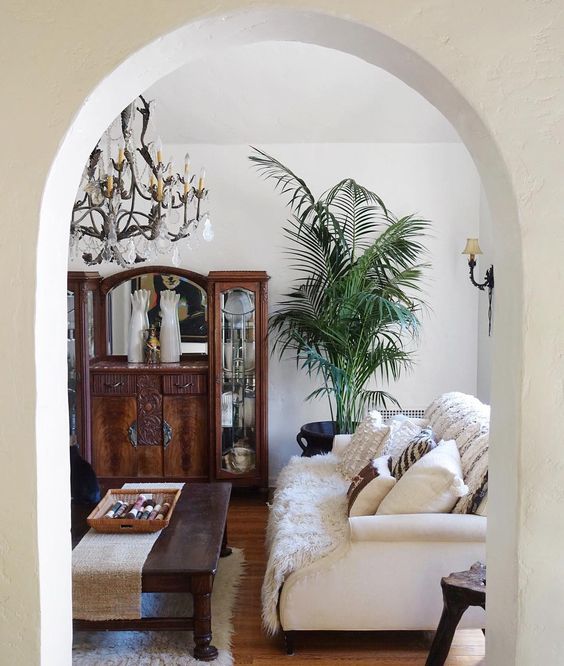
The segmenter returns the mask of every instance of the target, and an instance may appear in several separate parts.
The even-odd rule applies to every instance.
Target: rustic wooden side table
[[[486,597],[486,565],[477,561],[468,571],[453,573],[441,579],[441,584],[443,595],[444,607],[436,633],[425,666],[443,666],[448,656],[456,628],[464,612],[471,606],[480,606],[485,609]]]

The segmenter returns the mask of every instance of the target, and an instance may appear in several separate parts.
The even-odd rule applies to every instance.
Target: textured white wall
[[[465,147],[459,143],[405,144],[285,144],[260,146],[306,180],[315,193],[319,194],[349,175],[377,192],[396,215],[416,213],[432,221],[427,241],[429,268],[425,285],[427,309],[423,316],[422,334],[413,369],[405,372],[398,382],[386,388],[407,408],[424,408],[437,395],[448,390],[459,390],[474,394],[476,390],[478,292],[468,284],[464,259],[459,252],[467,235],[478,235],[480,188],[476,169]],[[285,200],[273,189],[274,181],[264,182],[246,158],[251,152],[248,146],[218,146],[197,144],[192,146],[165,146],[165,156],[182,165],[185,152],[189,148],[194,166],[206,165],[215,240],[211,243],[200,241],[194,250],[183,249],[181,267],[205,274],[211,270],[232,269],[266,270],[270,274],[269,297],[271,308],[288,290],[295,274],[290,271],[283,249],[286,243],[281,229],[288,216]],[[270,359],[269,392],[270,474],[272,483],[290,455],[300,452],[294,438],[304,422],[329,419],[329,410],[324,399],[304,403],[304,399],[316,385],[289,360],[280,362],[276,354]],[[78,260],[69,266],[73,271],[85,268]],[[115,273],[115,267],[105,265],[104,273]],[[163,261],[170,263],[169,255]]]
[[[0,330],[4,379],[0,391],[0,478],[4,496],[26,497],[25,511],[2,517],[0,640],[6,664],[70,664],[70,617],[67,422],[65,404],[65,294],[67,216],[89,148],[110,121],[134,96],[177,67],[226,45],[273,39],[311,42],[345,50],[391,71],[421,92],[451,120],[477,162],[492,211],[496,249],[496,329],[493,341],[492,417],[488,535],[488,664],[559,665],[564,647],[561,606],[564,580],[560,565],[564,541],[562,528],[563,438],[564,319],[553,298],[564,290],[560,256],[564,235],[561,201],[564,127],[564,15],[561,1],[483,0],[463,4],[454,0],[406,0],[400,3],[328,0],[287,0],[284,11],[245,0],[222,0],[211,7],[203,0],[169,0],[153,12],[148,4],[102,1],[69,6],[59,0],[30,0],[5,6],[0,47],[5,103],[0,108],[5,156],[0,183],[0,217],[13,230],[0,245],[4,306],[11,322]],[[22,298],[21,285],[27,285],[36,298]],[[538,289],[539,280],[551,289]]]

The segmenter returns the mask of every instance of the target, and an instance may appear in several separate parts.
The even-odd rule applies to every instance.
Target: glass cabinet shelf
[[[236,474],[249,474],[256,469],[256,404],[255,388],[256,384],[255,351],[255,313],[256,301],[254,292],[243,288],[233,288],[220,292],[221,342],[221,430],[221,470]]]

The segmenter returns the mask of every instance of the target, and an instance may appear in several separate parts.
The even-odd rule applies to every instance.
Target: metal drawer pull
[[[193,386],[193,382],[189,382],[185,384],[175,383],[176,388],[185,389],[189,388]]]
[[[125,385],[125,381],[121,380],[117,382],[112,384],[111,382],[105,382],[105,386],[109,388],[117,388],[121,386]]]

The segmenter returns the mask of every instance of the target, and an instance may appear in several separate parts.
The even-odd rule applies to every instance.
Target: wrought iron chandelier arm
[[[98,227],[95,221],[93,213],[96,212],[101,216],[104,224],[107,222],[107,217],[104,211],[96,206],[95,208],[79,207],[73,212],[72,226],[76,229],[78,228],[83,236],[101,237],[104,231]],[[86,217],[89,217],[92,228],[79,225]],[[87,211],[75,221],[74,217],[74,213],[82,210]]]
[[[142,236],[148,241],[152,240],[151,234],[152,228],[151,224],[143,225],[138,222],[136,218],[138,215],[146,218],[150,223],[150,216],[139,211],[131,212],[128,211],[122,215],[129,218],[125,227],[119,232],[118,239],[121,241],[138,236]]]

